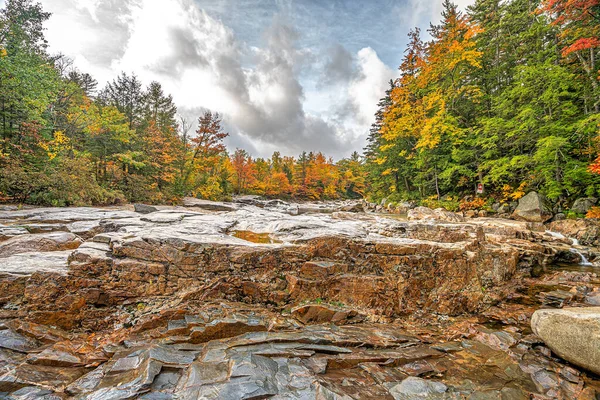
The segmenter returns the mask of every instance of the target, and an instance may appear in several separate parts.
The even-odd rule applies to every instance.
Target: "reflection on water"
[[[265,244],[270,244],[283,243],[280,241],[272,238],[269,233],[256,233],[251,231],[238,230],[231,232],[231,236],[250,242],[254,243]]]
[[[585,272],[598,273],[600,272],[600,268],[596,267],[591,264],[585,265],[573,263],[557,263],[549,266],[549,271],[558,271],[581,272]]]

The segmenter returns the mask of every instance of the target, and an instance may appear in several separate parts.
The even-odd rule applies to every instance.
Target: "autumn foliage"
[[[567,210],[577,197],[600,196],[600,157],[595,161],[600,149],[599,125],[600,119],[599,57],[600,53],[600,0],[476,0],[465,11],[445,0],[440,23],[430,25],[428,40],[424,41],[418,28],[410,32],[399,74],[381,100],[370,133],[365,155],[371,198],[378,199],[433,201],[439,203],[445,199],[472,199],[479,183],[486,188],[481,200],[463,200],[461,205],[464,210],[482,206],[483,199],[500,204],[514,202],[531,190],[538,191]]]

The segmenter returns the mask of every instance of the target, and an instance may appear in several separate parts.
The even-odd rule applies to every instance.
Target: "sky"
[[[276,150],[285,155],[297,155],[303,151],[320,151],[337,159],[362,151],[380,99],[397,73],[410,29],[416,26],[426,30],[431,22],[439,22],[442,0],[105,0],[41,0],[42,6],[53,14],[46,25],[50,51],[71,57],[79,70],[92,74],[102,87],[121,72],[135,73],[145,85],[156,80],[172,95],[181,116],[192,122],[206,110],[219,112],[230,135],[225,141],[229,149],[243,148],[256,157],[268,157]],[[463,9],[473,0],[457,0],[457,4]]]

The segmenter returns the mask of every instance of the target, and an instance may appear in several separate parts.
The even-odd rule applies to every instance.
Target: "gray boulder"
[[[519,204],[513,213],[513,218],[529,222],[546,222],[552,218],[552,212],[545,197],[535,192],[531,192],[519,200]]]
[[[158,211],[156,207],[144,204],[134,204],[134,208],[135,212],[143,214],[149,214]]]
[[[591,208],[596,205],[598,199],[594,198],[580,198],[575,201],[570,210],[578,214],[586,214],[590,209]]]
[[[554,216],[554,221],[559,221],[566,220],[566,215],[563,213],[559,213]]]
[[[562,358],[572,363],[600,375],[600,307],[591,307],[589,308],[578,308],[550,309],[537,310],[532,317],[531,326],[535,334],[539,336],[553,352]]]

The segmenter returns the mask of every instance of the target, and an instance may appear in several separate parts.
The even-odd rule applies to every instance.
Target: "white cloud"
[[[271,25],[265,28],[261,45],[247,43],[220,20],[199,7],[194,0],[43,0],[43,6],[54,14],[48,24],[47,36],[53,52],[61,52],[73,58],[77,67],[95,76],[102,86],[121,72],[136,73],[145,84],[155,79],[162,83],[166,91],[172,94],[182,114],[198,115],[204,108],[222,113],[231,132],[230,147],[243,146],[258,156],[268,156],[274,149],[293,156],[303,150],[322,150],[336,157],[346,156],[352,151],[361,150],[379,100],[396,72],[382,62],[374,49],[366,47],[352,54],[339,45],[331,54],[318,49],[303,47],[299,42],[300,34],[282,17],[275,17]],[[325,69],[323,55],[336,55]]]

